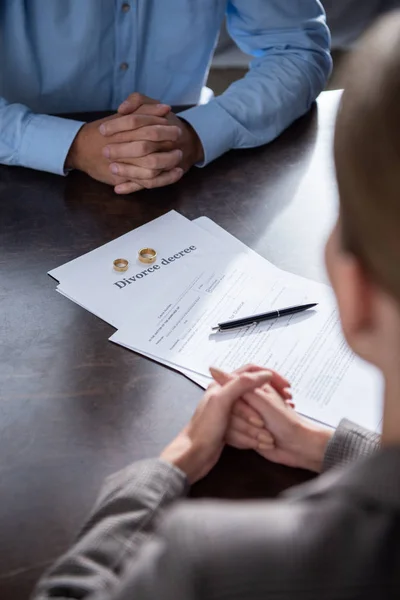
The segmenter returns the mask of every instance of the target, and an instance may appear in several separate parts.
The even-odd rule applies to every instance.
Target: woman
[[[136,463],[110,480],[78,543],[40,581],[33,598],[97,598],[115,600],[221,598],[227,599],[308,598],[400,598],[400,589],[400,347],[400,91],[400,11],[384,19],[367,36],[351,60],[348,82],[338,117],[335,140],[335,155],[340,197],[340,217],[326,248],[327,266],[338,303],[344,335],[355,352],[381,369],[386,383],[382,438],[344,421],[334,433],[297,415],[289,405],[288,383],[277,374],[255,367],[247,367],[231,375],[211,369],[215,383],[209,388],[189,424],[163,452],[160,459]],[[335,465],[342,465],[277,501],[250,503],[202,502],[179,505],[161,520],[164,511],[184,495],[189,484],[203,477],[217,462],[225,441],[242,448],[254,448],[272,461],[324,471]],[[260,445],[260,428],[254,418],[263,420],[263,440]]]

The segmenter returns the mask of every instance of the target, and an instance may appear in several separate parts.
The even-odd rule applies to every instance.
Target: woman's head
[[[389,355],[400,351],[400,10],[388,15],[370,30],[352,56],[348,65],[346,86],[337,120],[335,136],[335,160],[340,198],[340,219],[327,245],[327,266],[337,296],[344,332],[350,344],[357,353],[384,369]]]

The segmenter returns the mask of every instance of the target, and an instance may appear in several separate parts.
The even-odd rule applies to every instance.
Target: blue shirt
[[[229,149],[254,147],[272,140],[294,120],[306,112],[324,86],[330,72],[329,35],[322,6],[317,0],[1,0],[0,8],[0,162],[63,174],[65,158],[81,123],[49,115],[72,112],[114,110],[134,90],[171,105],[197,104],[205,81],[222,22],[226,13],[229,32],[240,48],[254,57],[249,73],[225,92],[205,105],[196,106],[180,114],[196,129],[203,145],[206,164]]]

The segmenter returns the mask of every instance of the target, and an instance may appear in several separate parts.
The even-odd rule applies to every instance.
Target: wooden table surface
[[[336,212],[333,172],[326,157],[330,148],[338,95],[327,92],[312,111],[266,148],[230,153],[204,169],[194,169],[172,187],[118,198],[110,188],[76,172],[65,178],[18,168],[0,167],[0,587],[0,600],[23,600],[43,570],[71,544],[92,505],[104,477],[135,460],[155,456],[189,419],[203,391],[179,374],[107,341],[114,329],[54,291],[56,284],[46,272],[103,244],[173,209],[192,219],[205,214],[279,267],[323,281],[323,244]],[[214,472],[192,489],[192,495],[237,498],[272,497],[282,490],[309,478],[311,474],[270,464],[254,453],[226,449]]]

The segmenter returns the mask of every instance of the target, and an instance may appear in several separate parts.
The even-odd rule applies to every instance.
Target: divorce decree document
[[[208,377],[210,364],[231,371],[247,363],[253,363],[277,370],[291,381],[297,411],[317,420],[336,427],[341,418],[346,417],[375,430],[379,429],[381,418],[381,378],[374,369],[357,358],[349,349],[342,335],[332,292],[327,286],[298,278],[279,270],[269,269],[263,270],[259,262],[253,264],[251,257],[243,255],[219,265],[217,258],[196,271],[196,275],[181,289],[175,285],[165,290],[163,296],[147,306],[147,319],[138,318],[132,315],[123,327],[112,336],[111,340],[133,350],[142,352],[193,373]],[[212,327],[223,321],[308,302],[318,302],[316,309],[226,332],[212,332]]]

